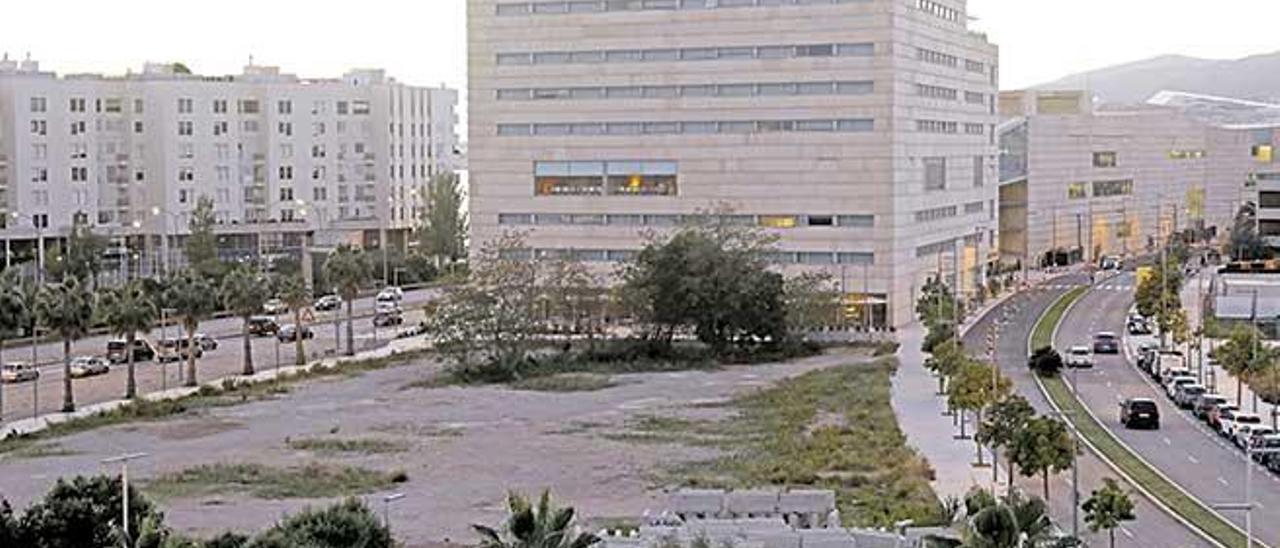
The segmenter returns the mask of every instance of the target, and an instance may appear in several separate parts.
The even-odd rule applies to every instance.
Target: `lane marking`
[[[1188,455],[1187,457],[1189,461],[1193,464],[1198,464],[1201,462],[1193,456],[1192,455]]]
[[[1167,446],[1171,446],[1172,444],[1171,440],[1167,437],[1162,438],[1162,440]]]
[[[1224,486],[1230,487],[1230,483],[1222,477],[1217,477],[1217,481]]]

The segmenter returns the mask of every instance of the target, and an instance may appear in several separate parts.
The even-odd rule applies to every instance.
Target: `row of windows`
[[[1098,197],[1123,196],[1133,194],[1133,179],[1126,179],[1123,180],[1096,181],[1092,183],[1093,196]]]
[[[511,249],[503,251],[502,257],[509,260],[572,260],[584,262],[624,262],[633,260],[639,253],[635,250],[572,249],[554,248],[542,248],[540,249]],[[874,265],[874,252],[818,252],[796,251],[777,251],[764,254],[769,263],[784,265]]]
[[[915,211],[914,216],[915,222],[920,223],[926,223],[954,217],[958,216],[958,207],[953,205],[933,208],[925,210]]]
[[[953,22],[959,22],[964,15],[961,11],[931,0],[917,0],[916,5],[918,9],[942,19]]]
[[[722,8],[823,5],[865,3],[870,0],[569,0],[559,1],[502,3],[496,6],[496,13],[500,16],[517,16],[526,15],[595,13],[625,11],[670,10],[698,10]]]
[[[917,95],[924,97],[936,99],[949,100],[953,101],[957,99],[958,93],[955,89],[939,86],[916,83]]]
[[[696,219],[706,219],[705,215],[687,217],[670,214],[623,214],[506,213],[498,215],[498,224],[503,225],[527,226],[638,226],[671,227]],[[874,216],[870,215],[720,215],[718,220],[734,225],[773,228],[821,227],[866,229],[874,227]]]
[[[948,162],[946,157],[923,157],[922,161],[924,172],[924,190],[929,191],[945,190],[948,185],[947,170]],[[972,160],[972,186],[976,188],[984,186],[986,178],[986,165],[984,156],[974,156]]]
[[[815,120],[777,120],[712,122],[708,121],[684,122],[596,122],[564,124],[560,123],[498,124],[497,132],[501,136],[631,135],[720,134],[743,134],[789,132],[869,132],[874,130],[874,119],[819,119]]]
[[[924,120],[917,120],[917,131],[927,133],[954,134],[958,132],[958,123],[954,121]]]
[[[1170,150],[1168,155],[1170,159],[1177,160],[1200,159],[1206,157],[1207,155],[1206,151],[1202,150]]]
[[[952,67],[957,67],[959,60],[957,56],[923,48],[917,48],[917,59],[928,63]]]
[[[551,161],[534,163],[534,193],[538,196],[675,196],[678,192],[677,181],[678,163],[670,161],[623,161],[596,161],[574,162]]]
[[[600,86],[582,87],[501,89],[496,92],[498,100],[564,100],[640,98],[713,97],[732,97],[809,95],[863,95],[873,93],[874,85],[872,81],[826,81],[820,82],[770,83],[701,84],[674,86]]]
[[[646,62],[719,60],[775,59],[846,56],[851,57],[869,57],[875,54],[874,43],[828,44],[716,47],[570,51],[503,53],[497,54],[496,61],[498,65],[521,65]]]

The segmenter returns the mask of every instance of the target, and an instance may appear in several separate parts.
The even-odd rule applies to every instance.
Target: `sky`
[[[408,84],[466,88],[465,0],[363,0],[352,3],[331,3],[312,0],[220,0],[213,2],[185,0],[7,0],[0,22],[0,51],[20,59],[29,52],[46,70],[116,74],[139,69],[145,61],[181,61],[201,74],[235,74],[253,57],[256,62],[308,77],[336,76],[348,68],[379,67]],[[1280,36],[1274,26],[1280,19],[1280,0],[968,0],[973,29],[985,32],[1001,47],[1002,88],[1013,89],[1048,81],[1074,72],[1171,53],[1212,58],[1234,58],[1280,50]]]

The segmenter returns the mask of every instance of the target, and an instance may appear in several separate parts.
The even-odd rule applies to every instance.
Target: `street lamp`
[[[125,539],[131,540],[129,536],[129,498],[128,465],[129,461],[144,458],[150,455],[146,453],[134,453],[130,454],[126,454],[102,460],[101,464],[111,464],[120,463],[122,470],[121,476],[122,480],[122,499],[123,531]]]
[[[1072,421],[1067,419],[1075,414],[1069,411],[1055,411],[1051,414],[1061,418],[1072,434],[1073,445],[1072,452],[1072,536],[1078,539],[1080,534],[1080,527],[1079,510],[1081,506],[1080,499],[1078,468],[1078,456],[1080,452],[1080,434]],[[1074,379],[1072,389],[1075,393]]]
[[[34,217],[31,217],[30,222],[37,235],[37,264],[36,275],[38,284],[42,286],[45,267],[45,255],[44,226],[36,222]],[[10,213],[10,218],[15,225],[23,218],[16,210]],[[10,265],[10,254],[8,249],[6,249],[6,268]],[[6,248],[8,247],[8,240],[6,240]]]
[[[1245,502],[1237,503],[1226,503],[1210,505],[1215,509],[1229,511],[1245,511],[1246,537],[1246,548],[1252,548],[1254,544],[1254,539],[1252,527],[1252,511],[1257,504],[1253,502],[1252,483],[1253,469],[1255,465],[1253,455],[1275,455],[1280,454],[1280,448],[1256,447],[1251,443],[1246,443],[1245,452],[1245,460],[1246,474],[1244,490]]]
[[[177,217],[177,213],[167,211],[159,206],[153,206],[151,210],[152,215],[157,217],[164,216],[161,220],[162,225],[161,234],[162,259],[160,265],[163,274],[167,274],[170,270],[170,248],[169,219]]]

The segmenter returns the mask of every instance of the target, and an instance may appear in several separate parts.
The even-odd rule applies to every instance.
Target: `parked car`
[[[299,334],[299,330],[297,326],[293,324],[287,324],[279,328],[276,334],[277,339],[281,342],[295,342]],[[301,335],[304,340],[313,338],[314,334],[308,326],[301,327]]]
[[[110,367],[106,359],[94,356],[79,356],[72,359],[70,367],[71,378],[82,378],[109,373]]]
[[[1280,450],[1280,434],[1273,433],[1267,435],[1258,437],[1252,440],[1252,449],[1256,451],[1253,455],[1253,459],[1261,464],[1268,465],[1268,457],[1275,457],[1278,453],[1269,453],[1269,451]]]
[[[1092,355],[1088,346],[1073,346],[1068,349],[1065,361],[1066,367],[1085,368],[1089,368],[1093,367]]]
[[[1225,397],[1215,393],[1204,393],[1199,396],[1192,408],[1194,416],[1208,423],[1213,408],[1228,403]]]
[[[390,300],[377,300],[374,307],[375,313],[400,313],[401,311],[398,301]]]
[[[128,354],[126,351],[127,342],[123,339],[114,339],[108,341],[107,346],[106,356],[109,362],[116,364],[126,363],[128,360]],[[155,359],[157,353],[155,348],[149,341],[142,339],[135,339],[132,350],[134,362],[143,362]]]
[[[1127,429],[1137,429],[1141,428],[1158,429],[1160,419],[1158,406],[1155,401],[1145,398],[1130,398],[1123,401],[1120,405],[1120,421]]]
[[[201,333],[195,333],[194,339],[198,346],[204,351],[209,351],[216,350],[218,346],[217,340],[207,334]]]
[[[1122,260],[1117,256],[1103,256],[1100,262],[1101,269],[1105,271],[1122,269]]]
[[[1224,417],[1221,423],[1222,427],[1221,434],[1229,439],[1234,439],[1235,434],[1241,426],[1251,425],[1258,425],[1262,423],[1261,417],[1256,414],[1236,411],[1232,413],[1229,419]]]
[[[1148,335],[1153,332],[1147,319],[1141,316],[1133,315],[1128,319],[1126,327],[1129,334],[1132,335]]]
[[[1255,439],[1260,439],[1265,436],[1275,434],[1275,430],[1268,425],[1258,424],[1238,424],[1234,432],[1233,440],[1236,446],[1242,449],[1249,447],[1253,444]]]
[[[40,375],[39,370],[28,364],[21,362],[11,362],[0,367],[0,383],[19,383],[31,381],[36,381]]]
[[[1094,354],[1116,354],[1120,352],[1119,344],[1119,340],[1115,333],[1111,332],[1100,332],[1094,335],[1092,349]]]
[[[1165,350],[1157,353],[1157,360],[1152,373],[1152,378],[1158,382],[1165,383],[1168,377],[1183,373],[1190,374],[1190,370],[1186,366],[1186,362],[1181,352]]]
[[[273,298],[266,301],[263,305],[263,313],[270,315],[278,315],[286,313],[289,311],[288,306],[281,300],[277,298]]]
[[[391,312],[387,313],[379,313],[374,315],[373,324],[376,327],[384,327],[401,325],[403,322],[403,316],[398,312]]]
[[[269,336],[274,334],[279,330],[279,326],[273,318],[265,316],[254,316],[249,319],[248,329],[251,336]]]
[[[1182,409],[1194,409],[1196,402],[1199,397],[1207,392],[1206,388],[1198,383],[1191,383],[1182,385],[1175,389],[1174,401],[1177,406]]]
[[[1137,351],[1137,364],[1140,369],[1150,374],[1155,370],[1154,366],[1158,360],[1158,353],[1156,345],[1150,342],[1144,342],[1139,344]]]
[[[327,294],[317,299],[313,305],[313,308],[318,311],[325,311],[336,310],[342,305],[343,301],[337,294]]]
[[[1198,380],[1189,372],[1175,372],[1164,376],[1163,384],[1167,397],[1174,399],[1180,387],[1191,384],[1195,384]]]
[[[197,343],[193,348],[186,338],[169,339],[161,340],[157,346],[157,360],[163,363],[186,360],[193,354],[197,359],[203,357],[203,351]]]
[[[1221,434],[1223,430],[1222,423],[1223,420],[1230,420],[1239,409],[1236,405],[1229,403],[1225,403],[1213,407],[1209,411],[1207,419],[1208,425],[1216,432]]]

